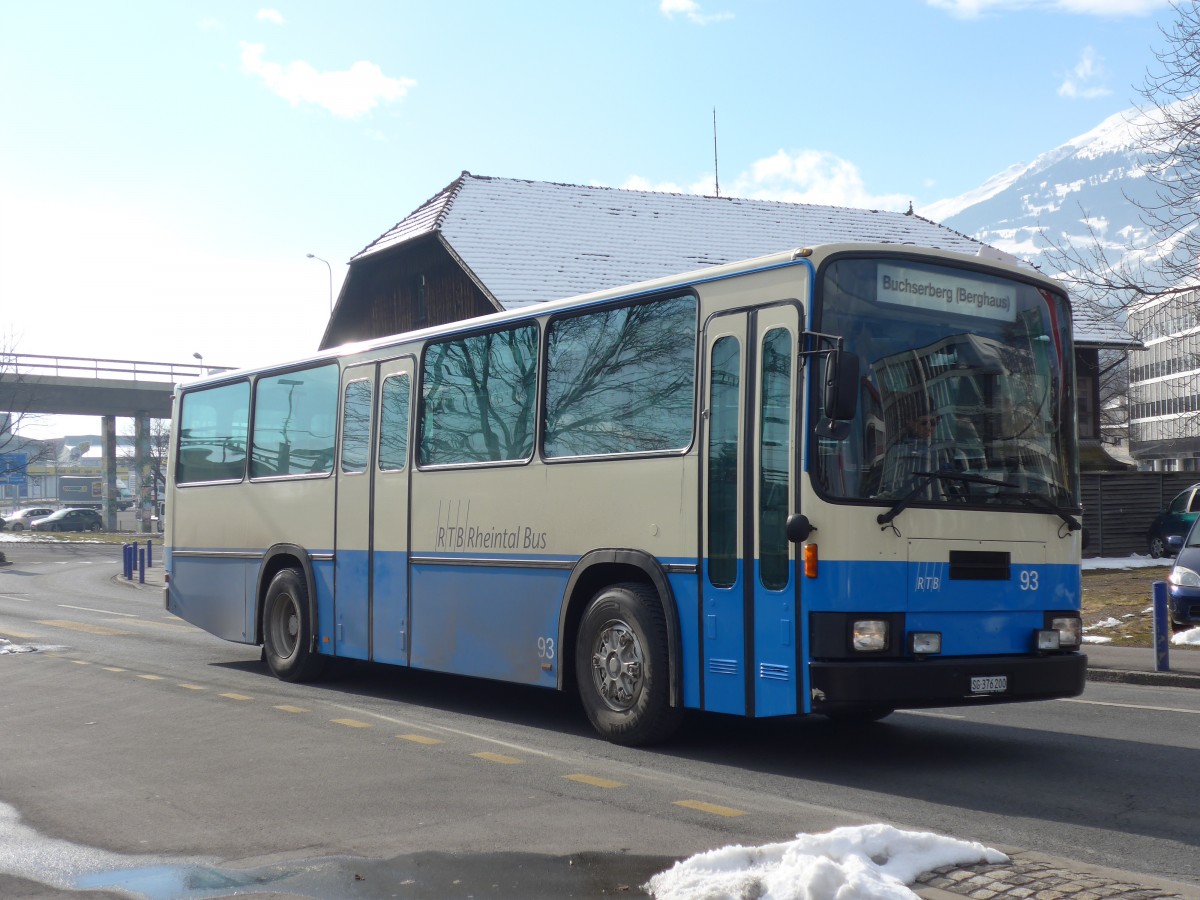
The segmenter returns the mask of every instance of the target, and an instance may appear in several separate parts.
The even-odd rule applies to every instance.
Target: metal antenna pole
[[[719,180],[718,152],[717,137],[717,118],[716,109],[714,105],[713,110],[713,134],[714,156],[714,176],[716,197],[720,197]]]

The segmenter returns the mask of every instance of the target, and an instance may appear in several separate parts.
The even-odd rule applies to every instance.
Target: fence
[[[1081,476],[1081,491],[1088,545],[1084,552],[1084,557],[1122,557],[1134,554],[1148,555],[1147,532],[1152,520],[1175,495],[1200,479],[1196,472],[1163,473],[1153,472],[1115,472],[1111,473],[1086,473]]]

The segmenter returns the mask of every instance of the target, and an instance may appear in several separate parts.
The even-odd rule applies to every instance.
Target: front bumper
[[[1180,586],[1169,584],[1168,589],[1170,618],[1174,624],[1182,626],[1193,626],[1200,625],[1200,589],[1194,587]]]
[[[1082,693],[1086,681],[1087,657],[1082,652],[1039,656],[1008,656],[836,661],[814,661],[810,667],[812,711],[818,713],[885,707],[894,709],[940,707],[1037,700],[1077,696]],[[1005,676],[1008,686],[1003,692],[981,693],[971,691],[971,678]]]

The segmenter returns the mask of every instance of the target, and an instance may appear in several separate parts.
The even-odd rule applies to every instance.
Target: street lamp
[[[329,304],[330,314],[332,314],[333,303],[332,282],[332,269],[330,263],[326,260],[311,253],[307,253],[306,257],[310,259],[315,259],[325,264],[328,270],[329,292]]]
[[[193,352],[193,358],[198,359],[201,370],[201,375],[207,374],[204,368],[203,357],[202,353],[197,352]]]

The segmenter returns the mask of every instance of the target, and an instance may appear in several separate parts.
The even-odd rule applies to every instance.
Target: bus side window
[[[423,465],[449,465],[529,459],[532,454],[538,354],[538,326],[523,324],[493,332],[474,334],[429,345],[423,361],[419,462]]]
[[[176,472],[176,483],[193,483],[224,480],[240,480],[245,474],[245,440],[249,411],[249,382],[239,382],[185,393],[182,399]]]
[[[410,396],[410,376],[406,373],[387,377],[383,383],[383,387],[379,433],[378,463],[381,470],[399,471],[406,467],[407,461]]]
[[[255,410],[251,459],[251,478],[303,474],[327,474],[332,473],[339,372],[337,363],[260,378],[255,385],[254,400]]]

